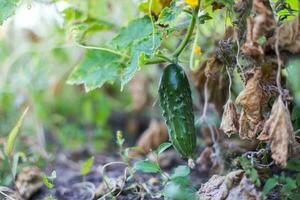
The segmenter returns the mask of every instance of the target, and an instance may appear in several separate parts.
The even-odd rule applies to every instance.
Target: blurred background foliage
[[[79,45],[105,46],[119,29],[137,16],[143,16],[138,9],[145,10],[143,6],[138,6],[141,1],[137,0],[57,0],[25,0],[20,2],[15,15],[4,22],[0,29],[0,146],[3,146],[5,139],[21,114],[22,110],[29,104],[30,110],[26,116],[16,148],[16,152],[22,152],[26,153],[28,163],[38,161],[42,165],[45,160],[53,159],[58,151],[65,150],[75,150],[88,148],[93,151],[100,152],[110,146],[112,137],[117,129],[122,129],[126,135],[141,133],[139,129],[130,126],[129,119],[161,117],[158,105],[152,106],[157,97],[157,89],[160,69],[152,67],[143,68],[142,72],[150,81],[147,87],[151,100],[142,111],[133,111],[131,94],[127,87],[120,93],[120,84],[108,85],[85,94],[83,86],[72,86],[65,83],[74,67],[78,65],[85,55],[85,49]],[[198,65],[207,58],[215,49],[217,40],[221,38],[228,23],[226,19],[232,14],[218,9],[214,14],[214,18],[200,26],[199,42],[202,52],[197,61]],[[285,73],[290,87],[296,99],[294,108],[292,113],[295,129],[300,127],[300,61],[298,57],[290,61]],[[163,43],[166,48],[172,49],[176,46],[178,38],[171,37]],[[237,75],[233,86],[237,94],[242,88],[241,79]],[[185,51],[180,61],[188,68],[190,51]]]

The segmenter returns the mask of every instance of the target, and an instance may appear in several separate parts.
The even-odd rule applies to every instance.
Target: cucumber
[[[164,70],[160,80],[159,89],[159,97],[160,105],[162,109],[163,116],[165,120],[168,130],[170,140],[177,151],[182,157],[187,158],[193,158],[195,152],[196,146],[196,138],[194,122],[194,116],[193,112],[192,103],[191,92],[189,82],[185,73],[182,67],[176,64],[169,64]]]

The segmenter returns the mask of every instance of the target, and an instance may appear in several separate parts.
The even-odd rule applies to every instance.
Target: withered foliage
[[[238,96],[236,99],[236,104],[242,106],[242,110],[239,121],[239,134],[242,139],[255,139],[258,126],[263,119],[263,108],[266,103],[266,96],[261,86],[261,81],[262,73],[260,68],[255,70],[254,75],[248,80],[244,89]]]
[[[200,170],[204,170],[205,171],[210,169],[212,165],[211,156],[213,153],[213,149],[210,147],[206,147],[201,153],[199,157],[196,161],[197,166]]]
[[[276,34],[268,40],[268,44],[274,49],[275,49],[275,44],[277,38],[278,40],[278,46],[280,50],[284,50],[288,51],[292,53],[298,53],[300,50],[300,15],[299,15],[290,21],[286,21],[276,29]]]
[[[287,165],[286,164],[289,152],[289,148],[292,147],[295,142],[295,138],[291,121],[289,111],[284,104],[280,96],[273,105],[271,114],[269,118],[266,122],[262,131],[258,138],[260,140],[270,140],[271,144],[271,148],[272,156],[276,164],[283,166]]]
[[[38,190],[42,187],[43,183],[41,174],[41,170],[39,168],[32,166],[34,167],[26,167],[17,175],[16,182],[16,187],[17,187],[19,192],[23,199],[28,199]]]
[[[248,17],[247,22],[247,35],[246,42],[242,45],[242,49],[243,53],[249,56],[254,57],[258,57],[264,55],[264,51],[262,46],[258,43],[258,39],[261,37],[267,36],[271,30],[272,31],[276,26],[276,23],[273,17],[272,11],[270,5],[268,5],[268,1],[262,0],[255,0],[253,1],[253,5],[252,12],[254,13],[254,17]]]
[[[246,177],[243,170],[238,170],[229,173],[225,176],[213,175],[206,183],[202,185],[198,192],[200,199],[207,200],[216,200],[232,199],[236,199],[259,200],[264,198],[257,189]]]
[[[139,139],[137,143],[137,146],[142,148],[144,151],[148,153],[150,150],[154,150],[155,149],[162,143],[167,141],[168,139],[168,132],[164,122],[156,121],[158,120],[153,119],[150,123],[150,124],[147,130],[144,131],[142,135]]]
[[[220,71],[222,64],[217,60],[215,56],[212,56],[209,60],[203,63],[197,71],[193,72],[193,77],[194,83],[201,96],[200,102],[203,104],[204,100],[204,93],[205,83],[207,79],[207,77],[209,77],[208,88],[209,96],[209,100],[208,98],[209,103],[213,104],[217,112],[221,114],[223,110],[223,106],[226,102],[227,91],[228,85],[228,81],[220,72]]]
[[[221,123],[220,128],[220,129],[230,137],[232,133],[238,132],[238,115],[237,113],[235,104],[230,100],[228,100],[224,107],[224,109]]]

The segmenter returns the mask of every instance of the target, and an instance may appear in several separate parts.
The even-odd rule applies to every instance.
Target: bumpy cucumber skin
[[[169,64],[164,70],[160,80],[159,89],[159,95],[160,105],[162,109],[164,118],[166,123],[171,141],[176,150],[185,158],[193,158],[195,152],[196,146],[196,138],[194,122],[194,116],[193,112],[190,86],[186,75],[183,69],[179,65],[175,64]]]

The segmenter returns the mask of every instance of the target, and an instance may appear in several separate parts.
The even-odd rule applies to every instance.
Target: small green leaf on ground
[[[287,164],[286,169],[294,171],[300,172],[300,159],[298,158],[292,158],[288,160]]]
[[[254,184],[258,187],[260,187],[261,183],[257,172],[255,168],[252,165],[250,161],[251,160],[249,160],[245,157],[239,157],[238,160],[239,160],[241,165],[245,172],[248,179]]]
[[[45,174],[43,172],[42,177],[42,179],[45,186],[49,189],[55,188],[53,187],[55,186],[53,182],[53,181],[56,177],[56,173],[57,172],[53,171],[51,176],[49,177]],[[55,177],[54,175],[55,172]]]
[[[172,199],[185,200],[183,199],[191,200],[195,200],[197,199],[196,195],[196,191],[194,188],[190,187],[185,187],[181,185],[171,181],[167,183],[164,189],[164,197],[167,199]]]
[[[172,143],[168,142],[164,143],[160,144],[160,145],[157,150],[156,150],[158,155],[159,155],[172,146]]]
[[[179,165],[181,166],[176,167],[172,175],[171,176],[172,180],[174,178],[181,177],[185,177],[189,175],[190,173],[190,169],[189,167],[184,165]]]
[[[83,162],[80,173],[83,175],[85,175],[89,173],[92,166],[94,162],[94,157],[92,157],[88,159]]]
[[[140,161],[139,161],[135,163],[133,168],[137,171],[141,171],[147,173],[156,173],[160,172],[160,168],[158,164],[154,162],[147,160],[142,160]]]
[[[278,185],[278,181],[277,179],[273,177],[274,178],[269,178],[266,182],[263,188],[262,194],[265,196],[277,185]]]

